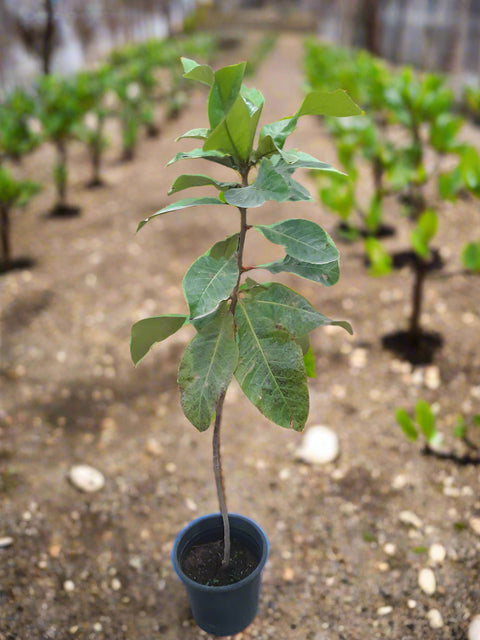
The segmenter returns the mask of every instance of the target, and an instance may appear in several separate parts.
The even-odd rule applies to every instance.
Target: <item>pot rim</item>
[[[221,517],[221,513],[211,513],[197,518],[184,527],[179,533],[176,538],[172,550],[171,557],[173,566],[176,573],[182,582],[186,585],[201,591],[213,593],[234,591],[250,582],[254,581],[263,570],[267,561],[269,553],[269,544],[268,539],[263,529],[253,520],[241,514],[233,513],[229,513],[229,521],[231,517],[238,518],[252,525],[258,531],[263,542],[262,554],[255,569],[247,576],[239,581],[229,585],[218,586],[204,585],[193,580],[182,571],[176,552],[181,540],[187,532],[187,531],[198,523],[209,519]],[[230,522],[231,528],[234,529],[234,523]]]

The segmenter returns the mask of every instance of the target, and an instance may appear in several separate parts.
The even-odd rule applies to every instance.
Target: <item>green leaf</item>
[[[441,197],[446,200],[455,200],[462,186],[462,176],[458,166],[451,171],[439,174],[438,179],[438,188]]]
[[[229,251],[233,243],[230,238],[228,242],[222,241],[213,246],[207,253],[199,257],[191,266],[186,273],[183,280],[183,287],[185,298],[188,304],[191,318],[194,319],[202,317],[211,313],[218,308],[221,302],[228,299],[238,280],[238,265],[235,250],[227,256],[221,254],[227,246]],[[234,245],[238,243],[238,236]]]
[[[263,283],[257,287],[249,290],[244,299],[249,306],[262,321],[265,325],[269,324],[270,330],[283,329],[296,339],[321,326],[333,325],[340,326],[352,334],[352,329],[347,322],[331,320],[319,312],[301,295],[281,283]]]
[[[296,343],[285,330],[275,329],[272,333],[270,324],[263,319],[257,307],[240,298],[237,304],[235,315],[237,326],[239,346],[239,360],[235,375],[244,393],[263,415],[275,423],[283,427],[301,431],[307,419],[309,406],[307,380],[301,347]]]
[[[175,139],[176,142],[182,139],[188,139],[192,138],[205,140],[208,136],[211,130],[207,128],[194,128],[183,134]]]
[[[469,146],[465,146],[462,151],[459,166],[462,178],[467,189],[480,196],[480,155],[474,147]]]
[[[225,153],[218,151],[205,151],[202,149],[198,148],[187,152],[180,152],[166,164],[167,166],[184,159],[203,159],[232,168],[236,167],[231,156]]]
[[[415,406],[415,419],[428,443],[432,443],[439,435],[436,428],[434,415],[430,405],[425,400],[419,400]]]
[[[398,423],[401,427],[403,432],[408,439],[414,441],[418,439],[418,433],[412,420],[406,410],[402,408],[398,408],[395,412],[395,416]]]
[[[210,205],[224,205],[224,202],[217,198],[213,197],[205,197],[201,198],[188,198],[180,200],[167,206],[153,214],[138,224],[137,232],[150,221],[155,218],[166,213],[195,206]]]
[[[131,330],[130,351],[132,360],[135,366],[137,366],[154,344],[167,338],[188,323],[188,316],[179,314],[170,314],[151,317],[140,320],[133,325]]]
[[[180,387],[182,408],[187,419],[200,431],[208,429],[215,411],[218,400],[221,394],[225,392],[230,382],[238,360],[238,349],[235,341],[233,317],[225,306],[215,316],[211,321],[204,325],[185,350],[180,362],[178,377],[178,383]]]
[[[271,274],[276,274],[284,272],[293,274],[306,279],[323,285],[327,287],[332,286],[339,280],[339,260],[336,259],[322,265],[313,264],[297,260],[287,255],[281,260],[261,265],[257,268],[262,268],[268,270]]]
[[[224,193],[225,199],[227,203],[238,207],[253,208],[260,206],[268,200],[274,200],[280,202],[287,200],[290,194],[289,186],[285,180],[277,171],[270,160],[266,159],[262,159],[256,180],[249,186],[241,188],[230,189]]]
[[[365,250],[370,262],[370,265],[368,271],[369,275],[376,277],[391,274],[393,259],[384,248],[381,242],[376,238],[370,236],[365,239]]]
[[[477,273],[480,273],[480,241],[467,243],[463,248],[461,255],[461,259],[464,266],[467,270]]]
[[[236,101],[237,97],[240,92],[245,71],[246,62],[236,64],[224,67],[216,71],[214,75],[214,81],[212,84],[208,98],[207,106],[210,128],[213,130],[217,127]]]
[[[288,136],[296,129],[297,123],[297,118],[289,117],[276,122],[266,125],[260,130],[259,137],[258,146],[255,152],[254,156],[255,162],[261,158],[270,156],[281,151]]]
[[[313,91],[306,96],[297,114],[298,117],[306,115],[329,116],[340,117],[360,115],[364,112],[355,104],[345,91],[340,88],[332,92]]]
[[[306,353],[304,353],[303,358],[307,377],[312,378],[316,378],[316,373],[315,358],[313,350],[310,344]]]
[[[189,58],[182,57],[181,60],[184,70],[183,78],[194,80],[205,84],[210,87],[213,85],[215,78],[213,70],[207,65],[202,65]]]
[[[283,221],[269,225],[255,225],[255,229],[261,232],[271,243],[282,245],[288,255],[297,260],[313,264],[327,264],[339,260],[339,253],[331,237],[318,225],[312,221],[300,219],[288,219]]]
[[[424,258],[428,258],[429,254],[429,244],[436,233],[438,225],[438,217],[435,211],[428,209],[421,214],[414,229],[411,233],[410,238],[413,247],[417,254]]]
[[[203,147],[204,151],[215,150],[220,150],[233,156],[236,160],[245,162],[249,159],[251,152],[258,122],[263,104],[259,108],[247,101],[240,93],[233,104],[225,114],[225,116],[207,137]]]
[[[183,174],[176,179],[168,192],[168,195],[175,193],[188,188],[203,186],[213,186],[219,190],[222,190],[234,187],[236,183],[226,182],[220,182],[211,177],[201,174]]]
[[[288,160],[285,160],[285,156],[280,156],[292,171],[302,168],[337,173],[342,175],[346,175],[344,173],[336,169],[327,163],[319,160],[307,153],[297,150],[288,150]]]

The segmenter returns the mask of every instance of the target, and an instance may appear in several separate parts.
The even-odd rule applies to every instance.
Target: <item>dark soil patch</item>
[[[435,354],[443,345],[443,339],[441,335],[436,332],[422,332],[413,338],[409,332],[404,330],[400,330],[382,337],[382,344],[385,349],[394,353],[400,358],[409,362],[414,365],[432,364]]]
[[[18,257],[11,260],[8,266],[4,265],[0,265],[0,274],[6,273],[10,271],[24,270],[33,268],[36,265],[35,260],[27,257]]]
[[[407,266],[415,269],[420,266],[423,269],[428,272],[439,270],[443,268],[444,263],[438,249],[432,249],[430,260],[424,262],[413,250],[405,250],[394,253],[392,257],[392,264],[393,268],[399,270]]]
[[[370,237],[381,239],[392,237],[396,234],[396,230],[393,225],[381,224],[375,231],[371,231],[364,229],[350,226],[345,223],[341,223],[337,226],[336,233],[339,240],[350,242],[353,242],[359,238],[363,238],[364,239]]]
[[[71,218],[79,216],[81,210],[79,206],[64,204],[66,205],[55,205],[49,213],[49,217],[56,218]]]
[[[231,545],[231,560],[229,566],[224,568],[222,564],[224,549],[224,541],[220,540],[192,546],[186,553],[182,561],[182,568],[186,575],[196,582],[209,586],[223,586],[233,584],[242,580],[252,573],[258,564],[258,559],[246,545],[237,539],[232,538]]]

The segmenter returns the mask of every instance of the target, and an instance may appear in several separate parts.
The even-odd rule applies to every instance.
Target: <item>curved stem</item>
[[[217,400],[215,418],[213,438],[213,462],[215,479],[220,511],[222,516],[224,535],[224,554],[222,562],[222,567],[227,568],[230,562],[230,550],[231,546],[230,531],[230,527],[227,508],[220,447],[220,433],[224,401],[226,390],[220,394]],[[244,250],[246,233],[249,227],[247,224],[247,210],[244,208],[239,208],[241,221],[240,226],[240,232],[237,252],[238,276],[237,280],[230,297],[231,301],[230,312],[234,315],[237,302],[242,272],[243,272],[243,254]],[[249,167],[245,167],[241,172],[242,180],[242,186],[248,186],[248,177]]]
[[[213,461],[215,480],[217,491],[218,500],[223,522],[224,534],[224,556],[222,562],[222,567],[228,567],[230,560],[230,528],[228,516],[228,512],[226,503],[225,490],[222,467],[220,445],[220,431],[225,395],[224,391],[217,400],[213,439]]]

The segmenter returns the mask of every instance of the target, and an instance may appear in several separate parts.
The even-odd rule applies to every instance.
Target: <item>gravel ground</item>
[[[120,165],[116,130],[105,170],[107,189],[85,190],[89,170],[81,148],[73,148],[71,202],[82,207],[81,217],[61,220],[46,216],[54,197],[50,185],[14,224],[14,252],[35,260],[34,267],[0,275],[2,323],[0,399],[0,639],[198,640],[207,636],[192,621],[184,592],[170,565],[170,550],[177,532],[193,518],[216,510],[209,431],[199,435],[181,414],[175,380],[178,359],[191,334],[186,329],[159,346],[135,371],[128,357],[130,324],[144,316],[185,310],[180,281],[192,260],[208,249],[212,241],[236,230],[236,223],[213,210],[167,215],[135,236],[137,222],[168,202],[167,189],[181,170],[204,172],[203,163],[163,168],[178,150],[192,148],[188,140],[174,143],[176,135],[205,124],[204,95],[200,90],[177,121],[165,123],[159,139],[142,141],[136,162]],[[319,377],[312,381],[309,425],[326,424],[340,437],[340,457],[327,465],[310,466],[295,458],[302,436],[270,424],[245,401],[234,384],[228,392],[223,433],[223,452],[230,509],[253,518],[267,531],[272,551],[265,571],[259,616],[237,639],[360,640],[382,638],[402,640],[464,639],[474,615],[480,614],[480,525],[479,468],[424,456],[418,446],[405,442],[392,416],[395,406],[412,408],[419,396],[436,403],[440,428],[449,433],[458,413],[480,411],[480,280],[459,275],[428,281],[424,325],[441,333],[446,343],[430,366],[413,368],[382,349],[380,336],[406,324],[411,283],[409,271],[400,271],[382,281],[367,277],[360,246],[341,244],[342,277],[331,290],[286,278],[328,316],[351,321],[356,333],[351,337],[337,327],[316,332],[313,339]],[[302,98],[301,37],[292,33],[280,36],[275,50],[251,80],[267,97],[263,123],[294,113]],[[480,229],[476,205],[464,200],[458,205],[442,205],[439,238],[448,273],[458,270],[458,248]],[[267,223],[293,216],[315,219],[334,234],[335,220],[314,203],[267,205],[250,216]],[[304,118],[291,144],[335,164],[335,152],[319,121]],[[78,491],[67,476],[76,464],[88,464],[101,472],[106,484],[93,494]],[[49,185],[52,149],[43,148],[27,160],[21,170]],[[251,237],[250,256],[276,250]],[[402,233],[388,241],[392,248],[404,248]],[[300,181],[314,189],[310,176],[305,173]]]

